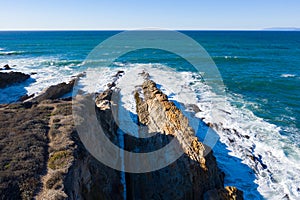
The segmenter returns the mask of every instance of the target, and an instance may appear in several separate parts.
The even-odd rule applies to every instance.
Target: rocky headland
[[[211,149],[199,141],[189,124],[188,120],[174,103],[168,100],[168,97],[157,88],[156,83],[150,80],[149,76],[145,76],[145,81],[138,91],[133,92],[136,103],[137,123],[140,128],[139,133],[156,133],[150,138],[138,138],[124,133],[124,149],[134,152],[149,152],[167,145],[171,140],[176,140],[183,153],[175,162],[161,169],[152,172],[142,173],[124,173],[106,166],[93,157],[87,150],[80,140],[79,135],[75,127],[72,112],[72,103],[71,98],[60,98],[71,91],[75,80],[53,86],[47,89],[40,95],[22,102],[14,103],[0,106],[0,199],[51,199],[55,200],[62,199],[210,199],[215,200],[220,199],[243,199],[243,192],[234,187],[224,187],[224,173],[221,172]],[[115,81],[109,85],[107,90],[97,95],[94,102],[97,118],[108,138],[117,145],[121,142],[118,133],[119,128],[112,114],[112,108],[117,105],[111,94],[118,89]],[[120,77],[124,72],[120,72],[115,76]]]

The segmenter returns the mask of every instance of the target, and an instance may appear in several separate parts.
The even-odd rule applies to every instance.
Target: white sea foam
[[[281,77],[288,78],[297,76],[294,74],[281,74],[280,78]]]
[[[23,51],[2,51],[5,49],[1,49],[0,51],[0,55],[5,55],[3,56],[8,55],[16,55],[26,53]]]
[[[200,97],[197,101],[197,105],[203,111],[196,114],[198,117],[203,119],[207,123],[212,123],[218,125],[215,129],[219,135],[221,142],[225,143],[230,151],[230,155],[240,158],[243,162],[254,170],[256,174],[256,178],[255,182],[259,185],[258,190],[266,199],[280,199],[287,194],[292,199],[298,199],[300,195],[299,187],[300,183],[300,178],[296,175],[300,173],[299,149],[293,140],[281,135],[279,131],[281,128],[267,122],[253,114],[253,112],[246,108],[249,103],[244,101],[240,95],[227,94],[226,97],[220,97],[210,91],[209,87],[204,86],[199,80],[198,84],[194,84],[193,89],[196,93],[200,93]],[[218,117],[224,116],[224,120],[220,120],[217,123],[210,113],[224,113]],[[226,102],[221,110],[218,107],[220,98],[225,98]],[[191,76],[186,80],[193,80]],[[250,198],[252,193],[246,194]],[[228,167],[229,162],[223,166]],[[239,107],[233,105],[244,105]],[[253,160],[253,156],[258,160]],[[289,157],[287,154],[289,151]]]
[[[0,60],[0,66],[4,66],[5,64],[9,64],[12,68],[12,70],[6,70],[3,72],[17,71],[22,72],[28,74],[32,74],[31,79],[25,82],[16,85],[10,86],[0,90],[1,95],[0,100],[1,103],[7,103],[15,101],[19,99],[23,95],[27,93],[28,95],[35,94],[35,95],[39,93],[44,89],[52,85],[71,80],[71,76],[78,74],[82,70],[73,63],[69,61],[62,61],[57,58],[51,57],[38,57],[36,58],[24,58],[9,60],[4,61]],[[60,66],[65,62],[67,64],[64,66]],[[49,65],[51,61],[54,65]]]
[[[123,105],[125,109],[123,112],[136,113],[132,89],[135,85],[143,83],[137,74],[145,70],[151,75],[151,79],[155,81],[168,96],[170,100],[181,102],[185,104],[196,104],[201,111],[196,114],[197,118],[201,119],[205,122],[215,124],[215,129],[221,142],[217,143],[214,148],[215,154],[220,167],[226,174],[225,181],[227,185],[234,185],[245,191],[245,199],[256,199],[260,198],[256,192],[255,183],[259,185],[257,189],[264,198],[269,199],[281,199],[287,194],[290,199],[300,199],[300,161],[299,157],[300,153],[299,147],[289,138],[280,134],[281,128],[269,123],[253,114],[247,107],[250,103],[244,101],[241,95],[233,94],[229,94],[222,96],[212,93],[210,87],[201,82],[199,74],[188,72],[178,72],[160,64],[132,64],[116,63],[120,68],[107,68],[87,70],[87,75],[80,80],[79,84],[82,89],[90,93],[104,91],[107,87],[107,83],[111,83],[118,70],[125,70],[125,75],[118,82],[118,86],[122,88],[121,92]],[[61,67],[55,66],[56,58],[36,58],[34,59],[16,59],[7,63],[11,65],[16,65],[15,70],[26,73],[37,72],[32,77],[36,82],[29,82],[25,87],[28,94],[37,93],[46,87],[64,81],[68,81],[72,75],[78,74],[81,71],[71,64],[65,67]],[[14,86],[0,90],[1,103],[9,98],[15,99],[18,97],[11,97],[11,91],[21,92],[22,87]],[[53,60],[53,65],[49,66],[41,67],[41,63]],[[190,116],[190,122],[196,130],[197,121]],[[300,133],[297,128],[293,128],[293,132]],[[0,61],[0,65],[7,64]]]
[[[263,119],[256,116],[247,108],[250,103],[253,108],[258,105],[244,101],[241,95],[233,94],[229,94],[222,96],[212,93],[210,87],[201,82],[199,75],[191,72],[177,72],[160,64],[128,64],[120,63],[121,68],[111,69],[107,68],[98,73],[90,72],[92,84],[85,80],[81,81],[92,92],[105,89],[107,83],[112,81],[111,77],[119,70],[125,70],[125,74],[117,86],[121,87],[122,101],[124,107],[128,112],[135,113],[134,100],[132,90],[136,84],[142,84],[142,79],[137,74],[146,71],[150,73],[151,77],[168,96],[170,100],[181,102],[185,104],[195,104],[202,110],[195,115],[200,119],[203,119],[204,122],[214,124],[214,130],[217,132],[221,142],[217,143],[214,147],[215,154],[220,167],[226,174],[225,181],[227,185],[233,185],[243,190],[246,199],[257,199],[261,198],[260,194],[267,199],[282,199],[286,194],[291,199],[299,199],[300,195],[299,187],[300,183],[300,163],[299,159],[300,151],[298,146],[289,138],[280,134],[281,128],[267,122]],[[129,115],[123,119],[131,120]],[[196,127],[198,123],[190,123]],[[120,127],[127,129],[125,125]],[[97,81],[98,85],[93,84]]]

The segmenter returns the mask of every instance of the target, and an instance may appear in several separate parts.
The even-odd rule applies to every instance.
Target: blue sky
[[[152,27],[181,30],[185,29],[214,30],[224,29],[228,30],[237,29],[259,29],[273,27],[300,27],[300,0],[209,0],[205,1],[199,0],[115,0],[0,0],[0,30],[46,30],[57,29],[64,30],[68,29],[89,30],[93,29],[122,30]]]

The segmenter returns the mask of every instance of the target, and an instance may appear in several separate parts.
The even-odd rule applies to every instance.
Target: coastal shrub
[[[46,182],[46,188],[49,189],[54,189],[52,188],[56,189],[55,187],[61,182],[63,181],[63,173],[61,172],[57,172],[53,174]]]
[[[39,187],[40,179],[40,175],[46,171],[46,163],[48,155],[48,136],[47,138],[49,119],[47,116],[53,109],[42,106],[39,107],[33,106],[29,108],[21,104],[12,104],[5,107],[2,107],[0,111],[0,148],[1,152],[0,161],[0,199],[32,199],[35,192]]]
[[[72,108],[71,104],[67,103],[63,103],[65,104],[58,104],[56,109],[53,113],[53,115],[61,115],[65,116],[73,114],[72,113]]]
[[[61,151],[55,152],[50,156],[50,157],[48,161],[48,167],[54,170],[57,169],[61,168],[67,165],[70,160],[71,152],[66,150]]]

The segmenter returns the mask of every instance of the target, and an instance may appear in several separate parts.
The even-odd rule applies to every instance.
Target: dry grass
[[[54,170],[62,168],[69,164],[72,158],[70,158],[72,154],[71,152],[67,150],[62,150],[64,151],[59,151],[52,154],[49,159],[48,162],[48,167]]]

